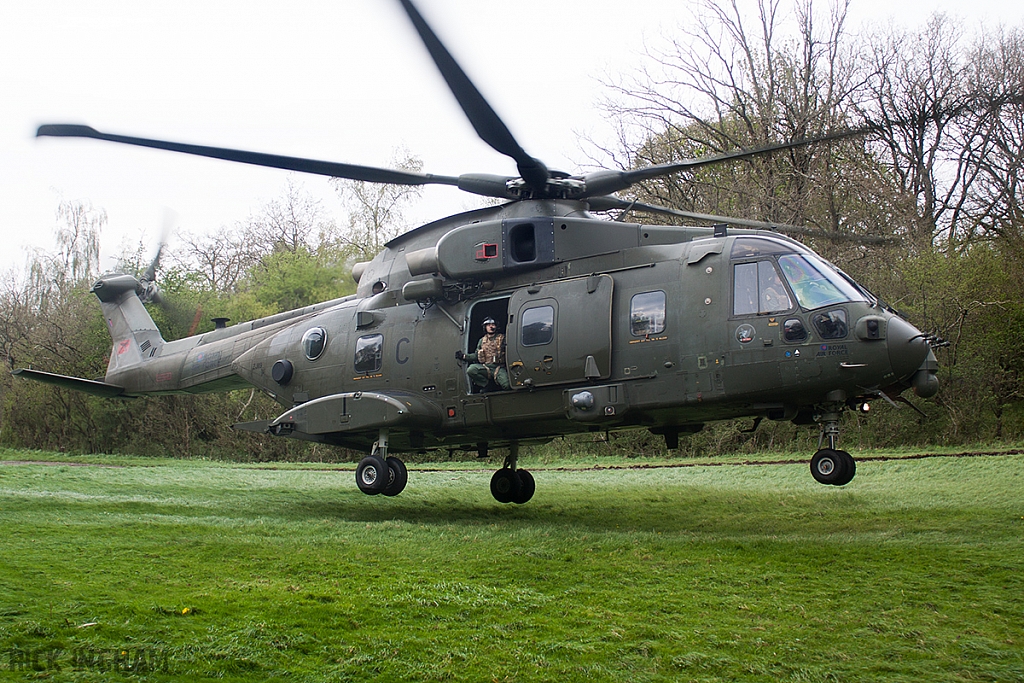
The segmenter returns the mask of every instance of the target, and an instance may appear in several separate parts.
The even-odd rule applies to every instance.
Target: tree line
[[[607,82],[606,110],[617,131],[611,144],[584,143],[594,163],[628,169],[861,128],[863,135],[650,181],[633,189],[635,199],[687,211],[750,218],[806,228],[799,237],[923,329],[949,342],[938,350],[941,387],[937,397],[908,406],[882,404],[843,436],[861,447],[1016,440],[1024,434],[1024,216],[1020,188],[1024,137],[1024,30],[1005,26],[972,35],[948,15],[935,14],[914,28],[890,26],[855,32],[847,23],[848,2],[760,0],[754,5],[706,0],[694,3],[692,20],[650,48],[640,70]],[[340,225],[294,184],[255,215],[211,234],[184,234],[163,261],[159,280],[166,302],[152,314],[168,340],[209,329],[211,316],[243,321],[351,293],[351,263],[369,258],[403,228],[401,213],[416,189],[336,181],[350,212]],[[261,459],[350,457],[331,449],[231,431],[229,423],[275,417],[281,409],[256,391],[109,402],[4,376],[0,444],[30,448]],[[106,216],[83,201],[60,203],[54,252],[36,254],[26,273],[7,272],[0,284],[0,351],[8,368],[31,367],[82,377],[102,377],[111,342],[89,286],[98,274],[99,235]],[[805,447],[815,434],[785,423],[765,425],[751,434],[725,422],[682,442],[684,451]],[[663,449],[658,438],[640,433],[584,447],[631,454]],[[119,269],[140,274],[152,258],[141,244],[122,255]],[[402,151],[393,165],[419,171],[419,161]],[[633,220],[652,223],[663,219],[644,214]]]
[[[930,401],[912,400],[927,417],[907,407],[885,405],[846,434],[868,445],[941,444],[1020,438],[1024,432],[1024,302],[1024,217],[1020,184],[1024,151],[1024,27],[989,27],[973,35],[948,15],[935,14],[913,27],[886,26],[855,31],[847,23],[848,2],[758,0],[755,4],[704,0],[694,3],[692,20],[649,50],[641,70],[609,82],[605,106],[619,133],[612,145],[589,144],[594,162],[632,168],[860,128],[865,135],[726,165],[705,167],[688,176],[659,178],[635,189],[636,199],[688,211],[753,219],[805,227],[797,236],[897,309],[915,325],[950,342],[937,350],[942,388]],[[783,423],[745,436],[728,425],[693,439],[695,448],[785,445],[808,437]]]

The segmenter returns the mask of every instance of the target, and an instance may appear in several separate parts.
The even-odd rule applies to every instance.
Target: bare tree
[[[295,252],[302,248],[315,251],[321,243],[329,242],[336,230],[334,223],[326,217],[318,201],[289,178],[284,196],[267,202],[259,212],[245,221],[241,230],[244,239],[261,254],[281,250]]]
[[[381,184],[342,179],[332,179],[332,183],[350,209],[348,230],[339,238],[341,246],[353,252],[357,259],[369,259],[381,250],[386,242],[405,231],[402,212],[411,200],[421,195],[423,188],[416,186]],[[413,172],[421,172],[423,162],[406,150],[400,149],[395,152],[389,165],[393,168]]]
[[[850,125],[855,96],[865,77],[853,56],[855,49],[845,30],[848,0],[841,0],[829,6],[824,18],[813,0],[799,0],[791,18],[782,12],[779,0],[758,0],[753,15],[746,15],[738,0],[722,3],[705,0],[695,6],[693,20],[661,49],[648,51],[649,63],[636,77],[610,84],[614,96],[604,105],[614,117],[627,123],[620,129],[620,149],[610,154],[623,167],[636,167],[818,135]],[[839,177],[847,174],[837,163],[859,166],[853,176],[871,178],[870,164],[855,144],[807,147],[726,166],[703,169],[691,175],[660,179],[643,186],[644,197],[667,206],[791,223],[812,223],[831,230],[863,229],[862,221],[849,221]]]
[[[29,266],[30,287],[36,298],[35,305],[45,308],[54,296],[64,296],[71,287],[95,277],[99,271],[99,245],[100,233],[107,220],[106,211],[94,208],[86,201],[61,200],[56,213],[59,222],[55,232],[57,248],[54,252],[36,251]]]
[[[225,294],[237,292],[255,268],[271,255],[283,252],[294,254],[301,252],[313,253],[335,241],[337,230],[334,221],[324,213],[319,202],[300,186],[289,179],[283,196],[267,201],[258,212],[230,227],[222,227],[214,234],[181,233],[171,258],[178,269],[195,287],[203,291]]]
[[[875,67],[862,107],[866,117],[876,123],[878,144],[873,147],[897,181],[899,191],[913,200],[917,215],[908,232],[917,244],[930,244],[935,240],[952,249],[960,248],[978,234],[1011,234],[1020,223],[1019,192],[1016,185],[1021,159],[1021,115],[1024,110],[1024,70],[1020,30],[987,32],[969,45],[959,24],[940,13],[932,16],[922,31],[896,29],[875,38],[872,56]]]
[[[0,352],[8,369],[12,370],[16,368],[28,340],[34,319],[27,289],[14,271],[6,271],[0,279]]]
[[[958,23],[941,14],[934,14],[922,31],[892,28],[872,41],[873,77],[869,80],[864,105],[865,116],[877,124],[879,143],[876,147],[897,181],[899,191],[912,198],[917,207],[917,221],[907,227],[911,237],[928,245],[938,235],[942,223],[953,224],[966,192],[969,175],[967,171],[970,154],[959,126],[961,114],[970,101],[969,66],[964,58],[962,29]]]
[[[976,125],[971,193],[963,211],[973,232],[984,237],[998,238],[1010,253],[1019,257],[1024,255],[1024,191],[1021,174],[1024,163],[1024,30],[1018,28],[1007,31],[1001,30],[976,43],[972,59],[973,73],[971,80],[979,92],[989,98],[975,115]]]
[[[186,233],[180,236],[179,243],[175,249],[173,259],[178,266],[189,273],[201,289],[214,292],[227,293],[235,291],[246,272],[258,263],[261,255],[256,245],[247,239],[244,232],[237,226],[233,228],[223,227],[211,235]]]
[[[37,251],[30,262],[27,277],[22,277],[12,271],[5,274],[0,285],[0,348],[10,368],[23,361],[31,363],[39,360],[50,363],[58,372],[93,365],[97,355],[88,351],[83,330],[91,314],[95,318],[96,309],[88,309],[87,290],[98,273],[99,251],[99,233],[106,220],[105,211],[93,209],[87,202],[62,200],[56,212],[59,222],[55,230],[56,251]]]

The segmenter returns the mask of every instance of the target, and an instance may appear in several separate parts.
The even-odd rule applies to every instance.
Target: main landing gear
[[[819,449],[812,457],[810,464],[811,475],[821,484],[842,486],[848,483],[854,478],[856,471],[856,464],[854,458],[846,451],[837,449],[840,413],[843,408],[844,404],[838,402],[829,406],[820,418],[821,430],[819,440]],[[821,447],[827,441],[827,447]]]
[[[406,486],[408,479],[407,469],[403,461],[396,457],[387,455],[388,445],[388,430],[380,429],[378,440],[373,445],[371,453],[360,461],[356,469],[355,477],[358,488],[367,495],[376,495],[395,496],[402,492]],[[533,497],[535,490],[535,482],[533,477],[527,470],[517,469],[519,443],[513,442],[502,468],[494,473],[491,479],[490,488],[492,495],[498,502],[524,504]],[[487,457],[487,443],[478,444],[479,457]]]
[[[527,470],[517,469],[517,463],[519,446],[518,442],[512,442],[510,446],[510,453],[506,458],[502,468],[495,472],[491,479],[490,488],[492,495],[498,502],[524,504],[531,499],[535,491],[535,481],[533,477]]]
[[[382,494],[386,496],[395,496],[402,492],[406,486],[408,479],[407,469],[403,461],[396,457],[387,455],[387,430],[383,429],[379,433],[378,441],[374,443],[371,454],[361,460],[356,469],[356,482],[358,487],[364,494],[371,495]]]

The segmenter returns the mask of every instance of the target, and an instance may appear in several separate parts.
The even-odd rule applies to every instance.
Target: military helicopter
[[[682,212],[614,197],[640,181],[864,132],[855,131],[626,171],[604,170],[578,175],[554,171],[526,153],[409,0],[400,0],[431,56],[480,138],[517,163],[519,177],[484,174],[441,176],[108,134],[80,125],[43,125],[36,135],[83,137],[373,183],[448,185],[506,203],[449,216],[399,235],[371,261],[354,266],[357,294],[262,318],[166,342],[144,306],[158,297],[155,262],[140,279],[124,273],[105,274],[93,285],[114,342],[102,382],[20,368],[15,375],[110,398],[222,391],[254,386],[286,408],[276,419],[234,425],[239,429],[369,451],[356,467],[356,485],[366,494],[398,495],[407,485],[408,470],[395,453],[445,449],[475,450],[485,458],[492,448],[508,448],[508,455],[490,481],[491,494],[500,502],[526,503],[535,493],[535,478],[517,464],[520,444],[547,441],[561,435],[645,428],[664,437],[668,449],[710,421],[748,416],[820,425],[819,448],[810,461],[811,474],[819,483],[843,486],[855,476],[855,459],[838,447],[841,414],[876,399],[896,401],[907,388],[926,398],[938,391],[934,342],[859,284],[805,246],[766,223]],[[619,209],[651,211],[711,222],[713,227],[660,226],[599,219],[589,212]],[[484,338],[501,349],[483,373],[468,363]]]

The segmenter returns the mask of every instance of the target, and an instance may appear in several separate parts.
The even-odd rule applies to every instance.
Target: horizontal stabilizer
[[[92,380],[55,374],[36,370],[22,368],[12,371],[13,375],[61,387],[75,390],[105,398],[134,398],[125,395],[123,387]]]

